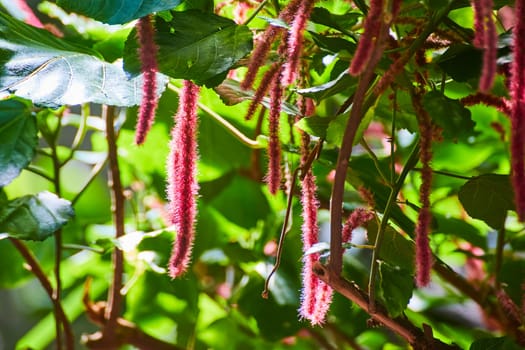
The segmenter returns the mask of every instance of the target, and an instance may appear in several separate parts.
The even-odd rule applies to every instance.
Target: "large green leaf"
[[[406,308],[412,295],[413,287],[414,289],[413,275],[408,271],[399,267],[389,264],[384,261],[379,261],[379,274],[380,282],[378,286],[378,295],[386,307],[390,316],[395,317],[401,315]]]
[[[26,105],[15,100],[0,101],[0,187],[5,186],[17,177],[20,173],[29,163],[33,157],[35,148],[38,142],[36,121],[34,116],[30,112]]]
[[[237,61],[247,55],[252,50],[252,35],[248,27],[236,24],[231,20],[216,15],[193,10],[181,12],[173,12],[171,21],[167,22],[157,17],[155,42],[159,47],[158,59],[159,71],[174,78],[193,80],[200,84],[216,85],[224,79],[216,79],[220,75],[226,73]],[[137,44],[134,31],[127,40],[124,55],[124,66],[126,70],[135,73],[140,72],[140,62],[136,54],[137,50]]]
[[[513,339],[509,337],[500,337],[498,338],[484,338],[476,340],[471,346],[469,350],[516,350],[523,349],[517,345]]]
[[[508,175],[486,174],[474,178],[466,182],[461,188],[458,194],[459,199],[467,212],[471,217],[485,221],[491,227],[498,229],[503,227],[508,210],[514,210],[513,192]]]
[[[66,10],[84,15],[105,23],[114,24],[122,24],[149,14],[155,12],[171,9],[180,4],[181,0],[93,0],[57,0],[58,5]]]
[[[447,139],[457,140],[459,138],[464,139],[475,135],[474,129],[475,125],[471,118],[471,112],[461,104],[458,100],[450,99],[438,91],[431,91],[423,96],[423,103],[424,107],[430,115],[433,122],[443,129],[442,135]]]
[[[110,64],[101,60],[96,52],[67,42],[55,37],[47,31],[31,27],[0,12],[0,97],[13,93],[24,98],[31,99],[34,103],[45,106],[72,105],[90,102],[120,106],[127,106],[139,104],[141,99],[142,86],[141,77],[130,79],[119,64]],[[159,75],[159,93],[164,89],[166,78]]]
[[[56,231],[67,223],[74,215],[73,209],[70,202],[60,198],[49,192],[42,192],[35,195],[30,195],[15,199],[11,201],[0,209],[0,232],[6,233],[11,237],[27,240],[35,240],[40,241],[46,239]]]

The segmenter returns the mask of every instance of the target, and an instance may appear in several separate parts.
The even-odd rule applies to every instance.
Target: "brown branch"
[[[55,316],[58,325],[62,324],[66,342],[67,349],[74,349],[74,336],[71,327],[71,325],[59,300],[55,298],[55,293],[51,283],[42,269],[39,263],[32,253],[22,241],[14,238],[9,238],[12,243],[22,256],[29,267],[29,271],[33,273],[38,280],[53,303]]]
[[[88,335],[82,337],[81,342],[90,349],[103,350],[107,350],[118,349],[124,345],[129,344],[134,346],[139,349],[148,350],[152,349],[159,350],[182,350],[184,349],[174,344],[169,343],[151,336],[140,329],[133,323],[122,318],[118,317],[113,327],[113,337],[108,337],[106,332],[98,332]],[[105,315],[107,310],[105,302],[100,302],[94,303],[89,299],[90,278],[85,282],[83,298],[82,300],[86,309],[86,313],[88,317],[93,323],[97,324],[105,329],[108,327],[108,321]]]
[[[115,107],[103,105],[102,116],[106,123],[106,138],[108,146],[109,172],[109,176],[108,183],[111,189],[113,219],[116,231],[116,238],[123,236],[125,232],[124,223],[124,205],[125,201],[118,162],[117,147],[117,137],[114,126]],[[108,293],[108,305],[105,311],[105,316],[107,323],[104,329],[104,335],[110,339],[116,334],[116,328],[121,310],[122,297],[121,293],[123,269],[123,252],[116,246],[113,252],[113,262],[114,270],[113,281]]]
[[[415,349],[424,349],[445,350],[460,349],[459,346],[446,344],[437,339],[428,336],[423,331],[416,327],[405,317],[399,317],[391,318],[383,305],[377,303],[374,307],[375,311],[371,316],[374,319],[401,336]],[[317,262],[314,266],[314,273],[322,280],[329,285],[336,291],[353,302],[365,311],[368,311],[370,301],[366,293],[361,290],[357,285],[351,283],[342,277],[339,272],[335,271],[329,266],[325,266]]]

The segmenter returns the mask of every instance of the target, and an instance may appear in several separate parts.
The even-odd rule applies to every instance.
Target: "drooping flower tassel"
[[[303,0],[301,3],[297,13],[294,18],[288,39],[287,52],[288,56],[284,71],[284,75],[283,84],[286,85],[292,84],[296,79],[300,63],[301,54],[303,45],[304,32],[306,28],[308,18],[309,18],[316,0]]]
[[[473,43],[476,47],[484,50],[482,72],[479,83],[479,90],[483,92],[489,91],[492,87],[497,70],[497,46],[498,38],[495,23],[494,23],[492,14],[493,8],[493,0],[472,0],[475,16],[475,37]]]
[[[431,141],[432,143],[432,129],[431,118],[421,104],[420,95],[413,97],[412,101],[414,109],[418,118],[420,133],[420,160],[422,165],[421,176],[422,183],[420,187],[420,197],[421,205],[415,230],[416,252],[416,283],[418,287],[425,287],[430,281],[430,275],[432,263],[432,253],[430,248],[429,235],[431,226],[432,216],[430,209],[430,198],[432,178],[432,170],[430,166],[430,162],[432,158]]]
[[[356,51],[350,65],[349,72],[353,75],[359,75],[365,68],[374,50],[375,46],[381,27],[382,14],[383,8],[383,0],[371,0],[369,10],[366,18],[364,22],[364,31],[360,38]]]
[[[172,140],[170,146],[170,155],[168,161],[168,183],[169,215],[171,223],[175,226],[176,237],[169,263],[169,275],[173,278],[180,276],[186,271],[190,261],[193,242],[197,207],[198,184],[196,179],[197,143],[197,106],[199,87],[190,81],[185,81],[180,94],[178,111],[175,117],[175,126],[172,132]]]
[[[313,272],[313,266],[319,259],[319,253],[304,255],[303,260],[302,280],[303,282],[301,300],[301,304],[299,310],[300,317],[307,320],[313,325],[323,324],[331,302],[333,292],[332,288],[318,278]],[[308,169],[302,182],[301,195],[301,202],[303,210],[303,223],[302,227],[303,253],[306,253],[312,246],[318,242],[318,238],[319,230],[317,218],[319,203],[316,197],[317,187],[315,181],[315,177],[311,169]],[[308,154],[309,137],[303,132],[302,139],[302,158],[301,165],[305,165]]]
[[[24,15],[24,22],[34,27],[40,28],[44,28],[44,26],[40,20],[34,13],[33,11],[28,4],[26,0],[15,0],[16,5]]]
[[[252,87],[260,67],[264,65],[270,51],[272,45],[281,35],[285,30],[285,28],[272,25],[270,25],[265,31],[257,42],[254,49],[249,62],[247,72],[244,79],[241,83],[241,88],[246,90]],[[292,0],[281,12],[278,18],[286,22],[290,22],[296,14],[303,0]]]
[[[270,88],[270,104],[269,123],[268,164],[268,173],[266,177],[266,181],[268,185],[269,191],[272,194],[276,194],[279,189],[281,180],[281,148],[279,136],[280,113],[283,95],[283,88],[281,85],[282,69],[281,72],[275,75]]]
[[[515,204],[518,217],[521,222],[525,221],[525,145],[524,141],[525,129],[525,52],[521,46],[525,41],[525,0],[516,0],[515,7],[515,12],[516,24],[514,28],[513,48],[514,58],[512,63],[511,72],[510,94],[511,98],[511,156],[511,177],[515,195]]]
[[[157,61],[156,57],[158,49],[154,41],[155,30],[152,21],[152,17],[149,15],[139,19],[137,23],[137,35],[139,43],[139,53],[142,66],[143,79],[142,100],[139,110],[139,113],[136,127],[135,142],[138,145],[143,144],[148,133],[153,123],[158,102],[156,94],[157,86],[156,75],[158,71]]]

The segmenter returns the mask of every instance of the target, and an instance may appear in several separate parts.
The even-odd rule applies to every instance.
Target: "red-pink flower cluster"
[[[172,140],[170,146],[170,155],[168,161],[168,186],[167,191],[169,202],[169,213],[170,221],[175,226],[176,238],[169,264],[169,274],[173,279],[185,273],[189,264],[194,236],[194,227],[197,211],[197,205],[198,185],[196,177],[197,145],[197,107],[199,87],[190,81],[184,81],[184,85],[180,94],[178,111],[175,117],[175,126],[172,132]]]
[[[301,304],[299,310],[300,317],[308,320],[313,325],[318,325],[324,323],[331,301],[333,292],[332,288],[318,278],[313,272],[313,266],[319,259],[319,254],[316,253],[303,256],[303,283],[301,300]],[[301,198],[301,202],[303,210],[303,223],[302,227],[303,251],[305,254],[312,246],[318,242],[319,227],[317,217],[319,203],[316,197],[317,187],[315,181],[315,177],[309,168],[302,181]],[[309,137],[305,134],[302,135],[302,165],[304,166],[307,160]]]
[[[516,0],[515,7],[515,12],[516,24],[513,31],[514,37],[513,41],[514,51],[514,58],[511,69],[511,81],[510,85],[511,105],[511,166],[512,170],[511,175],[512,183],[514,188],[516,211],[521,222],[525,220],[525,144],[523,138],[525,134],[525,52],[520,45],[525,41],[525,0]]]
[[[420,100],[420,96],[415,96],[412,101],[414,109],[418,118],[420,133],[420,160],[422,164],[421,177],[422,183],[420,187],[420,197],[421,205],[415,230],[416,254],[416,283],[418,287],[426,286],[430,281],[430,274],[432,263],[432,254],[429,241],[429,232],[431,227],[432,217],[430,209],[430,198],[432,178],[432,171],[430,164],[432,157],[431,142],[432,144],[432,128],[431,119],[429,115],[422,105]]]
[[[343,228],[342,233],[342,243],[350,242],[352,238],[352,232],[357,228],[363,225],[374,218],[374,213],[370,210],[362,208],[357,208],[350,214]]]
[[[137,30],[137,35],[139,43],[139,53],[142,66],[143,80],[142,101],[139,109],[139,113],[136,127],[135,142],[139,145],[144,143],[146,136],[150,129],[154,120],[158,102],[156,95],[157,86],[156,77],[158,70],[156,55],[157,55],[158,48],[154,41],[155,32],[151,15],[149,15],[139,19],[136,26]]]
[[[483,92],[489,91],[492,87],[497,70],[497,47],[498,37],[495,24],[492,17],[493,5],[493,0],[474,0],[472,1],[475,17],[475,37],[473,43],[477,48],[484,49],[482,74],[479,83],[479,90]]]
[[[40,20],[34,13],[33,11],[27,3],[26,0],[15,0],[15,3],[17,7],[21,10],[24,15],[24,22],[32,26],[39,28],[44,28],[44,26]]]

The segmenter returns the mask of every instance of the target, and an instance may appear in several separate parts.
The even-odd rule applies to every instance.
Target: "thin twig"
[[[125,201],[118,162],[117,145],[117,137],[114,124],[115,114],[115,107],[103,105],[102,116],[106,124],[106,139],[108,146],[109,172],[109,177],[108,182],[111,189],[113,218],[116,231],[116,238],[122,237],[125,233],[124,222],[124,205]],[[105,312],[105,317],[107,322],[104,328],[104,336],[110,338],[114,335],[121,309],[122,295],[121,296],[123,268],[123,252],[116,246],[113,252],[113,259],[114,273],[112,283],[108,293],[108,303]]]
[[[231,134],[236,138],[242,143],[250,148],[255,149],[260,149],[266,146],[255,140],[251,139],[245,135],[232,124],[217,113],[202,103],[198,101],[198,107],[203,111],[209,115]],[[181,92],[179,88],[172,84],[168,84],[168,88],[178,93]]]
[[[420,329],[416,327],[405,317],[401,317],[391,318],[385,308],[381,304],[377,304],[373,307],[376,311],[371,317],[376,320],[402,337],[416,349],[448,349],[461,349],[455,345],[446,344],[437,339],[427,337]],[[314,265],[313,271],[316,275],[336,291],[353,302],[362,309],[368,310],[370,302],[366,293],[361,290],[358,286],[349,282],[341,276],[329,266],[325,266],[319,262]]]
[[[74,349],[74,336],[71,327],[71,325],[60,302],[54,298],[54,291],[51,283],[42,269],[39,263],[36,259],[33,254],[22,241],[11,237],[10,240],[14,246],[19,252],[29,267],[30,271],[33,273],[40,283],[49,297],[54,306],[55,316],[61,322],[65,336],[67,349]]]
[[[102,161],[98,163],[92,168],[91,173],[87,181],[86,182],[71,201],[72,205],[74,205],[80,198],[85,192],[85,191],[89,185],[93,182],[103,169],[107,162],[108,162],[108,158],[107,158]]]
[[[382,219],[377,233],[371,262],[369,282],[368,286],[369,300],[370,298],[369,312],[373,314],[375,312],[374,308],[376,304],[375,301],[375,285],[378,268],[378,261],[383,239],[384,232],[385,232],[390,218],[391,212],[395,206],[398,195],[410,170],[417,164],[419,153],[419,142],[417,142],[412,151],[399,177],[396,181],[395,186],[390,191],[389,197],[387,201]]]
[[[57,350],[62,349],[62,324],[68,321],[61,319],[57,304],[58,306],[60,304],[62,288],[61,283],[61,271],[62,249],[62,230],[60,229],[54,232],[55,244],[55,260],[54,271],[56,282],[55,288],[53,293],[53,297],[56,302],[54,304],[56,320],[55,324],[56,328],[56,342]],[[58,153],[58,140],[61,129],[61,123],[59,122],[53,134],[52,144],[50,144],[51,150],[51,156],[53,168],[53,184],[56,195],[61,196],[61,165]],[[73,348],[68,346],[68,350]]]
[[[263,0],[254,11],[246,20],[243,24],[244,26],[248,25],[257,15],[264,7],[268,2],[270,0]]]
[[[287,205],[284,221],[281,232],[280,236],[277,250],[276,255],[276,260],[274,266],[265,281],[264,289],[262,293],[263,298],[267,299],[269,294],[269,284],[272,276],[278,269],[280,265],[282,255],[282,251],[284,243],[285,238],[290,229],[289,221],[291,216],[292,202],[298,174],[301,168],[299,167],[295,169],[292,175],[292,181],[290,186],[290,190],[288,194]]]
[[[276,260],[274,266],[265,281],[265,285],[262,294],[262,298],[268,298],[270,280],[273,275],[279,268],[281,260],[283,247],[285,238],[290,229],[289,221],[291,216],[292,202],[295,190],[297,178],[300,174],[302,180],[310,168],[314,159],[318,156],[322,143],[321,139],[309,154],[304,164],[301,166],[295,169],[292,175],[292,181],[288,195],[286,213],[279,240],[276,256]]]

